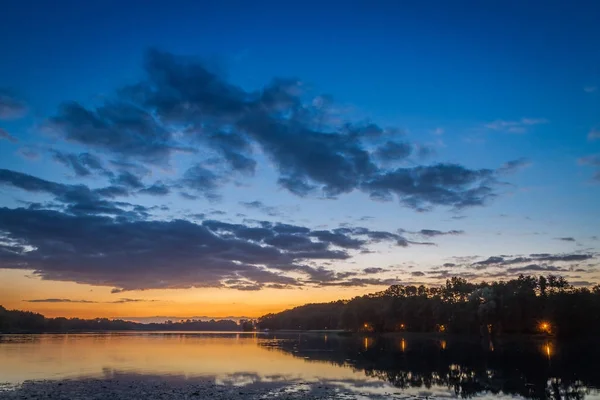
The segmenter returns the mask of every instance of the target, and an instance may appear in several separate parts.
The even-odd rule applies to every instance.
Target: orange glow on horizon
[[[266,289],[251,293],[231,289],[209,288],[148,290],[117,293],[111,293],[111,288],[68,282],[43,280],[33,275],[31,271],[0,269],[0,305],[8,309],[15,309],[36,312],[48,317],[86,318],[140,318],[161,316],[186,318],[207,316],[212,318],[241,317],[257,318],[268,313],[275,313],[312,302],[327,302],[342,299],[348,299],[375,291],[376,287],[322,289],[318,288],[292,289]],[[41,299],[68,299],[77,301],[65,302],[27,302]],[[135,302],[116,302],[125,298],[143,300]]]

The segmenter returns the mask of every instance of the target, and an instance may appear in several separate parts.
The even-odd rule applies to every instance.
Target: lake
[[[212,379],[216,384],[241,387],[261,383],[314,382],[338,385],[346,390],[369,394],[393,393],[412,396],[457,397],[496,397],[600,399],[600,350],[594,342],[565,343],[543,338],[505,338],[493,341],[461,337],[411,334],[384,336],[372,336],[305,333],[297,334],[170,332],[13,335],[0,335],[0,381],[6,387],[17,386],[28,380],[135,377],[139,379],[176,379],[190,381],[197,379]]]

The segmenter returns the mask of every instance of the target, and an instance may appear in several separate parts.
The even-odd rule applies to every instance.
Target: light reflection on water
[[[470,341],[456,338],[409,335],[379,337],[366,335],[345,337],[335,334],[280,334],[274,335],[251,333],[155,333],[52,334],[36,335],[0,335],[0,381],[15,384],[28,380],[75,378],[113,377],[120,374],[135,374],[151,376],[197,378],[210,377],[220,384],[244,386],[255,382],[331,382],[348,387],[360,387],[362,392],[400,392],[404,394],[473,397],[496,397],[503,394],[539,399],[546,398],[600,399],[597,389],[600,382],[599,349],[562,346],[553,341],[531,342],[496,342],[489,339]]]

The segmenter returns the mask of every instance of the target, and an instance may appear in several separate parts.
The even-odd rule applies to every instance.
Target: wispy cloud
[[[52,298],[47,298],[45,299],[35,299],[23,300],[24,302],[35,303],[74,303],[97,304],[101,303],[110,304],[116,304],[136,302],[154,302],[158,300],[137,299],[127,298],[122,298],[118,300],[112,301],[103,302],[87,300],[79,299]]]
[[[5,90],[0,89],[0,120],[4,120],[17,119],[23,117],[27,112],[27,106],[24,101],[15,96],[12,92]]]
[[[489,130],[498,131],[509,133],[513,133],[518,134],[526,133],[530,127],[537,125],[546,124],[550,122],[544,118],[522,118],[519,120],[498,120],[485,124],[484,127]]]
[[[586,86],[582,89],[587,93],[593,93],[597,91],[597,86],[593,85],[589,85],[587,86]]]
[[[596,128],[594,128],[590,130],[587,137],[589,141],[592,141],[600,139],[600,129]]]
[[[18,141],[18,139],[10,134],[4,129],[0,128],[0,139],[8,140],[9,141],[13,143],[19,142]]]
[[[572,237],[559,237],[555,239],[557,240],[569,242],[575,242],[575,239]]]
[[[498,171],[502,173],[514,173],[526,168],[532,165],[532,164],[528,159],[524,158],[518,158],[520,159],[513,160],[506,163],[501,166]]]
[[[592,178],[593,181],[598,182],[600,183],[600,154],[594,154],[596,155],[591,155],[579,158],[578,161],[579,165],[595,167],[597,169],[596,170]]]

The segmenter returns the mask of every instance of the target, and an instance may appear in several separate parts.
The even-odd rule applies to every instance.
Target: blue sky
[[[155,2],[5,1],[0,16],[0,85],[3,101],[22,108],[0,119],[0,127],[11,137],[0,138],[0,168],[6,170],[0,190],[0,204],[10,210],[51,210],[66,218],[90,217],[70,210],[59,189],[32,189],[23,180],[38,178],[61,185],[85,185],[92,189],[121,185],[115,177],[125,171],[122,161],[139,167],[126,169],[148,187],[160,180],[170,192],[162,197],[143,194],[141,185],[120,196],[101,199],[119,207],[145,206],[148,210],[134,222],[183,218],[202,226],[204,220],[253,225],[258,220],[293,224],[315,230],[353,226],[400,235],[410,242],[435,242],[436,246],[365,241],[364,249],[343,260],[312,259],[309,265],[340,272],[369,267],[386,268],[386,273],[354,279],[379,279],[382,286],[394,277],[408,282],[415,277],[406,265],[432,273],[421,280],[435,284],[444,278],[433,271],[454,257],[512,255],[539,253],[590,255],[585,272],[572,273],[568,266],[551,260],[537,260],[538,271],[561,272],[576,281],[597,282],[600,276],[591,263],[598,253],[600,230],[600,52],[599,4],[592,2],[540,1],[524,2],[436,1],[414,2],[203,2],[187,1]],[[190,113],[167,121],[169,112],[156,102],[140,106],[167,131],[169,139],[185,144],[190,152],[167,150],[167,158],[151,163],[141,150],[127,153],[120,147],[73,131],[73,120],[60,119],[61,104],[74,102],[91,112],[104,105],[124,101],[121,88],[143,82],[148,75],[149,49],[157,49],[174,67],[187,72],[193,64],[217,75],[219,83],[243,92],[247,99],[264,90],[275,77],[294,78],[294,85],[277,88],[302,103],[304,111],[327,113],[324,132],[342,132],[345,122],[363,127],[372,122],[387,132],[375,140],[359,135],[357,149],[325,152],[310,166],[310,142],[300,135],[294,143],[308,153],[289,163],[283,153],[291,151],[285,133],[234,132],[249,128],[246,114],[232,124],[229,113],[208,102],[200,105],[208,116]],[[472,181],[447,186],[467,197],[465,186],[491,189],[480,204],[463,206],[418,195],[412,207],[392,190],[392,201],[373,201],[374,178],[401,167],[412,172],[442,164],[438,172],[453,181],[450,163],[480,175]],[[333,182],[331,167],[337,157],[351,157],[358,148],[377,161],[377,173],[369,172],[329,199],[319,195],[320,185]],[[126,280],[97,279],[80,271],[48,266],[27,251],[22,262],[0,258],[0,267],[29,271],[36,269],[43,278],[127,289]],[[247,141],[244,156],[256,164],[252,172],[227,167],[228,146],[203,143],[211,128]],[[198,186],[185,179],[187,169],[199,164],[221,177],[212,193],[194,193],[194,200],[181,196]],[[65,165],[66,155],[91,154],[106,166],[83,176]],[[388,141],[409,146],[411,155],[377,160],[377,150]],[[285,177],[317,186],[317,193],[299,195],[280,183]],[[4,244],[26,243],[36,248],[33,237],[6,227]],[[189,106],[208,89],[194,86],[178,105]],[[496,271],[476,278],[511,277],[505,265],[495,265]],[[468,276],[475,269],[463,263],[454,272]],[[245,276],[243,285],[270,285]],[[441,231],[434,237],[415,233],[424,229]],[[324,99],[333,99],[329,108],[314,106]],[[100,213],[94,215],[116,221],[120,216]],[[258,269],[274,272],[274,265],[259,265]],[[163,284],[165,288],[182,286],[180,281]],[[186,136],[185,129],[193,126],[195,137]],[[132,290],[149,289],[141,284],[130,285]],[[342,276],[332,282],[351,284]],[[189,215],[204,213],[204,219],[194,219]],[[312,118],[309,129],[317,130]],[[401,184],[389,181],[387,188]],[[341,250],[329,242],[330,250]]]

